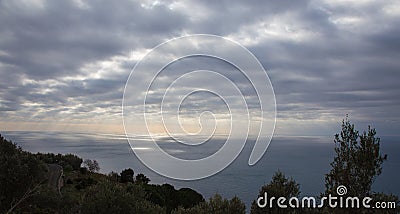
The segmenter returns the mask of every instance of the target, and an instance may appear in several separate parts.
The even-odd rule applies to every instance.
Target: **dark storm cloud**
[[[118,114],[125,82],[132,67],[141,56],[129,57],[131,51],[144,53],[158,44],[171,38],[189,33],[215,34],[228,37],[243,44],[253,52],[268,72],[276,93],[278,108],[278,120],[292,119],[309,120],[343,117],[346,112],[364,120],[385,121],[400,121],[400,114],[395,110],[400,107],[399,94],[400,64],[398,59],[400,54],[399,26],[400,22],[399,4],[391,1],[284,1],[168,1],[164,2],[142,1],[119,1],[114,4],[104,1],[0,1],[0,107],[2,120],[10,120],[18,115],[22,118],[67,117],[81,118],[96,117]],[[257,103],[251,98],[254,94],[251,88],[243,85],[244,94],[248,96],[248,104],[257,107]],[[238,85],[246,83],[242,76],[231,73],[229,78]],[[200,102],[186,105],[202,107]],[[205,80],[204,84],[219,84]],[[163,81],[168,82],[173,76],[168,77]]]

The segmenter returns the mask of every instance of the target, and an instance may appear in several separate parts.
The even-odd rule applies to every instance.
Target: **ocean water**
[[[255,166],[248,166],[247,162],[253,146],[252,142],[247,143],[237,159],[225,169],[213,176],[204,179],[192,181],[183,181],[166,178],[155,173],[142,164],[132,151],[125,135],[51,132],[1,132],[3,136],[16,143],[27,151],[47,153],[73,153],[85,159],[95,159],[99,162],[102,173],[108,173],[112,171],[119,172],[127,168],[132,168],[136,173],[142,173],[151,179],[151,183],[159,184],[170,183],[177,188],[188,187],[194,189],[203,195],[207,199],[216,193],[220,193],[223,197],[230,198],[236,195],[246,203],[247,210],[251,207],[251,202],[257,197],[259,190],[264,184],[269,183],[275,171],[280,170],[287,176],[294,178],[300,185],[301,195],[306,196],[318,196],[324,189],[324,175],[330,171],[330,164],[334,156],[334,149],[333,136],[275,136],[263,157]],[[373,190],[400,195],[400,148],[399,137],[387,136],[381,136],[381,151],[388,155],[388,159],[383,165],[383,172],[376,180],[373,186]],[[171,142],[167,139],[160,138],[157,142],[164,149],[176,157],[196,159],[212,154],[223,144],[223,140],[216,140],[212,143],[208,142],[203,148],[199,147],[195,150],[187,150],[182,146]],[[142,136],[134,138],[146,148],[149,139]],[[152,155],[151,151],[144,148],[143,152],[147,152]]]

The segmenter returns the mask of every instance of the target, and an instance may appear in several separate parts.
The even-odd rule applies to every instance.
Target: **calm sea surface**
[[[19,145],[25,150],[33,152],[71,153],[76,154],[85,159],[96,159],[100,164],[101,172],[108,173],[112,171],[119,172],[126,168],[132,168],[136,173],[143,173],[150,178],[152,183],[160,184],[168,182],[177,188],[190,187],[201,193],[206,198],[218,193],[228,198],[238,195],[246,204],[248,210],[252,201],[256,198],[261,186],[269,182],[275,171],[280,170],[287,176],[293,177],[300,185],[302,196],[318,196],[324,188],[324,175],[330,171],[330,163],[333,159],[334,151],[333,136],[318,137],[280,136],[274,137],[264,157],[254,166],[250,167],[247,163],[253,144],[249,142],[235,161],[223,171],[211,177],[195,181],[181,181],[166,178],[155,173],[142,164],[133,153],[125,135],[95,134],[48,132],[2,132],[3,136]],[[380,191],[400,195],[400,146],[399,137],[381,137],[381,146],[382,152],[388,154],[388,159],[383,166],[383,172],[376,180],[373,187],[374,191]],[[194,150],[189,150],[167,139],[159,139],[158,142],[161,147],[176,157],[196,159],[212,154],[224,143],[221,139],[206,143],[205,148],[199,147]],[[137,137],[137,142],[141,143],[144,149],[149,139]],[[152,155],[150,150],[142,150]]]

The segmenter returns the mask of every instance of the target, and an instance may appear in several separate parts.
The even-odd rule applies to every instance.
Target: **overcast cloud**
[[[400,83],[400,1],[349,0],[331,1],[288,1],[162,1],[126,1],[110,2],[101,0],[49,1],[40,0],[28,1],[0,0],[0,130],[40,129],[59,124],[85,124],[88,130],[121,131],[121,103],[124,86],[132,68],[147,52],[160,43],[175,37],[191,34],[214,34],[232,39],[242,44],[256,56],[267,71],[275,91],[277,103],[277,134],[333,134],[338,131],[340,120],[348,113],[352,121],[363,126],[370,124],[378,128],[381,134],[400,134]],[[194,101],[185,106],[197,106]],[[212,106],[213,102],[202,102]],[[26,124],[37,124],[35,128]],[[240,82],[240,78],[232,78]]]

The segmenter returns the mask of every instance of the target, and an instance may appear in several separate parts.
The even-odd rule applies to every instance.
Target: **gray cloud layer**
[[[373,122],[380,129],[387,130],[387,134],[398,134],[400,118],[399,110],[400,48],[400,4],[396,1],[311,1],[167,1],[163,3],[147,1],[119,1],[113,4],[103,0],[79,1],[12,1],[2,0],[0,4],[0,116],[2,122],[13,121],[67,120],[75,121],[117,120],[112,118],[119,117],[123,88],[130,71],[140,57],[156,45],[173,37],[194,33],[215,34],[236,40],[253,52],[267,70],[275,90],[278,107],[278,130],[295,131],[297,127],[310,125],[310,132],[320,132],[312,128],[333,125],[348,112],[354,120],[362,123]]]

